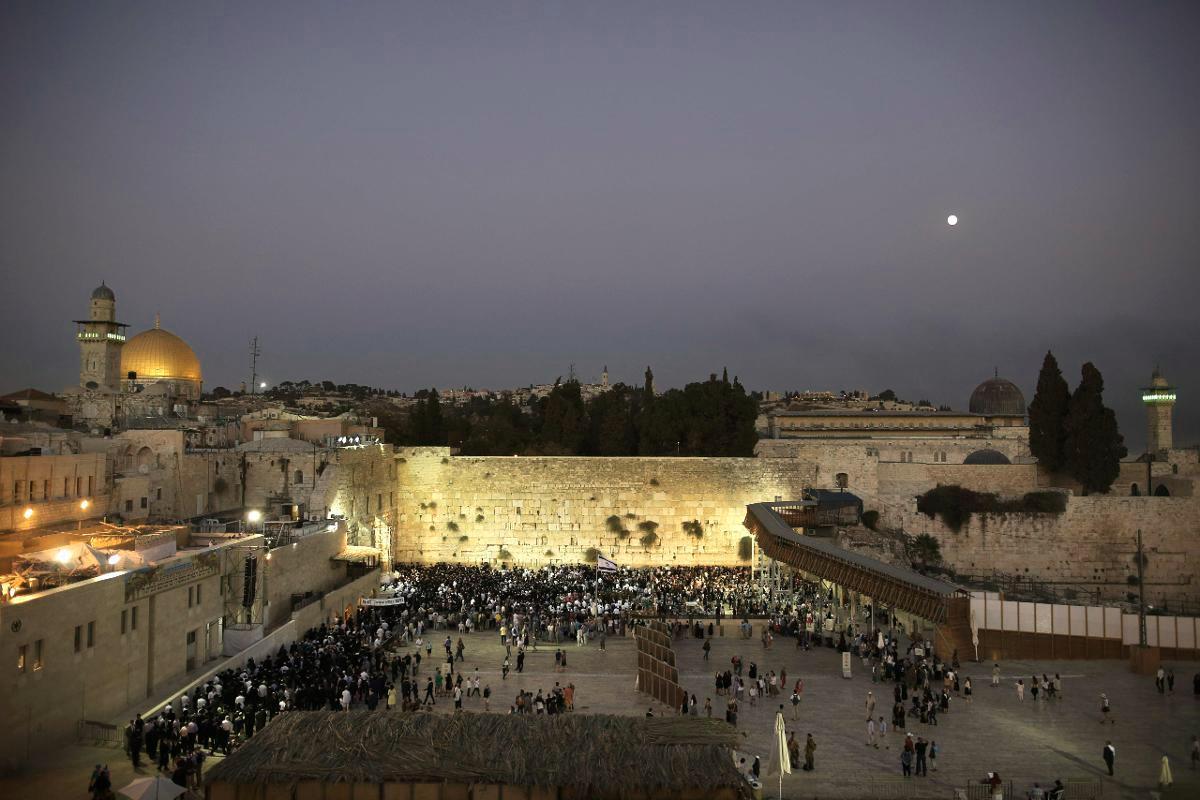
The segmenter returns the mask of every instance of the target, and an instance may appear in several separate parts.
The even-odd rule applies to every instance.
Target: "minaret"
[[[1150,386],[1142,388],[1142,401],[1146,405],[1148,426],[1147,453],[1153,455],[1172,449],[1173,445],[1172,424],[1172,412],[1176,399],[1176,389],[1168,384],[1156,365]]]
[[[607,388],[609,384],[609,376],[607,368],[607,365],[605,365],[601,377],[601,386]]]
[[[81,359],[80,385],[86,388],[106,387],[116,391],[120,385],[121,349],[126,339],[125,330],[128,326],[115,320],[115,296],[112,290],[103,283],[91,293],[89,318],[85,320],[76,320]]]

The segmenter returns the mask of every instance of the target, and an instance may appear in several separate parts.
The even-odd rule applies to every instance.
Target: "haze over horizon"
[[[116,291],[118,317],[136,332],[153,326],[155,312],[199,354],[206,388],[248,381],[248,340],[260,336],[263,379],[353,382],[412,392],[424,386],[506,388],[553,381],[573,363],[581,376],[640,384],[648,363],[660,388],[702,379],[726,366],[749,389],[894,389],[900,396],[965,409],[972,388],[998,370],[1032,399],[1043,354],[1052,349],[1073,388],[1084,360],[1096,363],[1132,455],[1145,445],[1145,422],[1138,395],[1156,363],[1178,388],[1176,443],[1200,441],[1200,224],[1199,4],[1193,3],[858,3],[829,6],[769,3],[441,4],[106,4],[10,2],[0,8],[0,272],[4,278],[0,393],[31,386],[55,392],[78,381],[74,325],[102,278]]]

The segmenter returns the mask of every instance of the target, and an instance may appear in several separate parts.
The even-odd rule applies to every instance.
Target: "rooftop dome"
[[[139,381],[168,380],[202,381],[200,362],[191,347],[178,336],[160,327],[156,318],[156,327],[140,333],[128,339],[121,350],[121,373],[124,379],[133,371]]]
[[[115,301],[115,295],[111,289],[102,281],[101,285],[93,290],[90,297],[95,300],[101,299],[111,301]]]
[[[997,376],[982,382],[973,392],[969,401],[969,413],[988,416],[1026,416],[1026,404],[1022,392],[1013,382]]]
[[[1011,463],[1010,459],[1001,452],[993,449],[981,449],[973,452],[967,455],[963,463],[967,465],[1006,465]]]

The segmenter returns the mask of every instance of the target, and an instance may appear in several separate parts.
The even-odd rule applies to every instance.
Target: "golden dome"
[[[137,334],[128,339],[121,350],[121,374],[123,379],[129,379],[129,373],[134,372],[138,381],[181,380],[201,382],[202,378],[200,362],[191,347],[183,340],[174,334],[159,327],[156,319],[156,327]]]

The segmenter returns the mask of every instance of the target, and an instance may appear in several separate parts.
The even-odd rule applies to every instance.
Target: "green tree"
[[[1038,379],[1035,395],[1029,407],[1029,438],[1031,452],[1046,469],[1052,472],[1058,472],[1064,467],[1066,447],[1067,417],[1071,399],[1070,389],[1052,352],[1047,351]]]
[[[1127,452],[1118,428],[1114,412],[1103,404],[1103,378],[1092,362],[1083,364],[1080,383],[1071,397],[1067,415],[1064,464],[1069,474],[1081,484],[1085,495],[1094,492],[1107,492],[1120,472],[1120,460]]]

